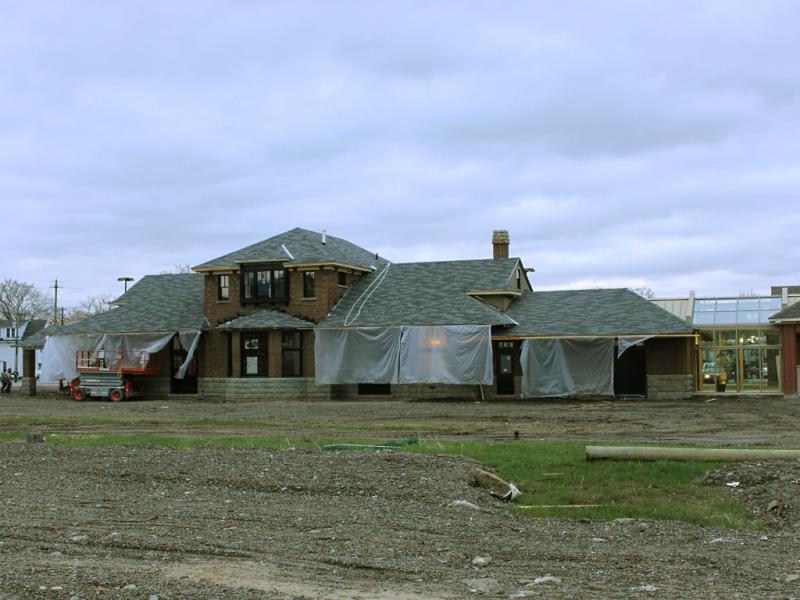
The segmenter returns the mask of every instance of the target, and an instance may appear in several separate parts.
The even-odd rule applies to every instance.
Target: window
[[[218,301],[228,301],[230,298],[230,276],[226,274],[218,275]]]
[[[302,374],[302,353],[301,349],[302,339],[302,332],[284,331],[282,334],[282,377],[300,377]]]
[[[516,288],[518,289],[522,289],[522,280],[521,273],[519,269],[517,269],[516,272]]]
[[[346,287],[347,285],[347,273],[343,271],[339,271],[337,274],[338,278],[338,285],[341,286]]]
[[[244,268],[242,274],[241,298],[243,302],[286,302],[288,298],[288,288],[285,270],[279,265],[270,266],[264,265],[257,265]]]
[[[267,347],[267,334],[261,334],[247,333],[243,332],[241,338],[241,373],[243,377],[250,376],[264,377],[268,376]]]
[[[315,286],[316,272],[312,271],[304,271],[303,274],[303,298],[315,298]]]

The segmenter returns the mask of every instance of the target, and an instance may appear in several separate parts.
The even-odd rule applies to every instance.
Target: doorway
[[[183,379],[177,379],[175,376],[186,358],[188,352],[181,344],[177,335],[172,338],[170,365],[170,391],[174,394],[196,394],[198,390],[197,365],[196,353],[189,366]]]
[[[647,389],[646,370],[646,354],[644,342],[626,349],[622,355],[615,359],[614,370],[614,396],[646,396]]]
[[[497,388],[496,393],[499,395],[515,395],[516,355],[516,346],[515,342],[505,341],[498,341],[495,347],[495,368]]]

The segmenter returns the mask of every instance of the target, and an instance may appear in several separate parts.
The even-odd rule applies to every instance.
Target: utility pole
[[[54,298],[53,321],[54,325],[58,323],[58,289],[59,287],[58,280],[56,279],[53,286],[55,291]]]

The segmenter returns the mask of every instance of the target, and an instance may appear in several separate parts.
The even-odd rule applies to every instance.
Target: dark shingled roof
[[[237,318],[218,327],[219,330],[238,330],[277,329],[308,329],[313,328],[313,324],[309,322],[278,311],[263,309],[250,314]]]
[[[25,328],[22,340],[26,340],[31,337],[35,335],[44,329],[47,325],[47,319],[35,319],[28,321],[27,325]]]
[[[21,344],[22,348],[35,348],[39,349],[43,348],[45,341],[48,336],[57,334],[63,327],[52,325],[42,329],[30,336],[25,337]]]
[[[144,277],[127,291],[120,299],[124,304],[107,312],[101,313],[60,328],[57,333],[62,335],[97,333],[147,333],[207,330],[211,328],[203,313],[204,293],[204,275],[195,273],[150,275]]]
[[[800,320],[800,302],[797,302],[784,308],[780,311],[770,317],[770,321],[796,321]]]
[[[509,307],[507,314],[515,319],[520,325],[495,332],[500,335],[528,337],[601,335],[606,336],[629,335],[690,334],[694,329],[679,318],[627,289],[593,289],[589,290],[574,290],[526,292]]]
[[[382,267],[387,261],[382,258],[375,259],[375,253],[366,250],[346,240],[326,234],[326,243],[322,244],[320,233],[300,228],[295,228],[291,230],[193,267],[197,270],[204,269],[227,269],[236,268],[241,262],[267,262],[278,261],[288,265],[307,263],[328,263],[335,262],[367,269]],[[291,254],[291,258],[283,248],[283,245]]]
[[[419,326],[472,324],[477,325],[506,325],[514,323],[508,316],[475,298],[465,295],[467,291],[508,289],[514,281],[514,275],[519,259],[485,259],[436,262],[396,263],[390,265],[384,276],[383,269],[363,277],[352,286],[319,327],[341,327],[345,325],[352,327],[370,327],[402,325]],[[368,286],[374,282],[375,286],[368,291]]]

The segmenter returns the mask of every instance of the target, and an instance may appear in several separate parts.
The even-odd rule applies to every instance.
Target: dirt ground
[[[386,453],[316,452],[209,447],[190,450],[149,447],[66,447],[49,444],[0,443],[0,598],[144,598],[408,599],[497,598],[800,598],[800,462],[742,463],[706,475],[702,483],[719,487],[745,504],[759,523],[759,531],[718,530],[686,524],[623,519],[612,522],[535,519],[514,516],[505,505],[469,483],[473,462],[455,457]],[[206,404],[184,401],[98,402],[78,403],[59,398],[11,396],[0,399],[0,422],[5,430],[33,429],[46,432],[169,431],[202,434],[393,437],[416,431],[431,437],[511,438],[515,429],[525,438],[715,443],[799,447],[797,399],[726,399],[663,403],[636,402],[434,403],[358,403]]]
[[[511,439],[518,430],[520,438],[597,442],[608,441],[776,446],[800,448],[800,398],[711,397],[677,402],[652,402],[641,400],[591,401],[429,402],[294,402],[212,403],[193,400],[145,400],[114,403],[103,401],[75,402],[64,396],[50,394],[34,397],[22,396],[16,393],[0,398],[0,431],[20,429],[15,417],[38,420],[37,429],[70,433],[115,431],[174,433],[183,435],[286,436],[294,439],[306,436],[381,439],[413,435],[451,439]]]

